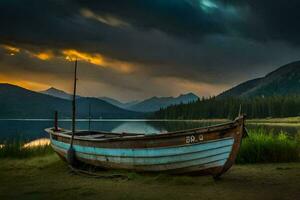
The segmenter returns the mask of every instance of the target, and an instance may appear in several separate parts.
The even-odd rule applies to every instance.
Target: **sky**
[[[78,94],[88,96],[106,96],[125,101],[147,98],[153,96],[177,96],[184,93],[192,92],[200,96],[213,96],[244,81],[263,76],[280,66],[300,59],[300,28],[299,24],[300,14],[299,9],[300,1],[296,0],[283,1],[263,0],[103,0],[0,0],[0,82],[6,82],[37,91],[44,90],[50,87],[55,87],[69,92],[72,91],[72,82],[75,57],[79,60],[78,67]]]

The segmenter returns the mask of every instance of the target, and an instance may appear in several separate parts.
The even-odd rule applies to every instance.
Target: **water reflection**
[[[145,121],[131,121],[127,122],[124,122],[120,124],[116,127],[111,130],[111,132],[120,133],[124,132],[137,133],[155,134],[156,134],[168,131],[167,130],[162,128],[157,128],[151,125]]]

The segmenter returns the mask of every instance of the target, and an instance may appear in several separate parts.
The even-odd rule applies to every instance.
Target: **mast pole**
[[[91,128],[91,104],[89,101],[89,116],[88,127],[89,132]]]
[[[70,146],[67,152],[67,160],[70,166],[76,166],[77,164],[75,151],[73,147],[73,142],[75,133],[76,125],[76,95],[77,77],[77,57],[75,61],[74,78],[74,88],[73,92],[72,107],[72,134],[70,144]]]
[[[76,95],[77,79],[77,57],[75,61],[74,79],[73,95],[72,104],[72,130],[71,145],[70,143],[72,149],[74,137],[75,133],[76,125]]]

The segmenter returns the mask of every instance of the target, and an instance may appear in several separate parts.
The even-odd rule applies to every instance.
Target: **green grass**
[[[282,132],[276,135],[271,132],[267,132],[266,130],[261,128],[262,129],[251,130],[249,133],[249,137],[243,139],[236,163],[265,163],[288,162],[295,162],[300,161],[300,144],[299,139],[295,138],[290,138],[287,133]]]
[[[300,117],[288,117],[284,118],[273,118],[257,119],[247,119],[247,123],[285,123],[283,124],[290,123],[300,123]]]
[[[25,148],[23,147],[25,143],[27,142],[16,139],[15,140],[5,141],[0,148],[0,158],[26,158],[30,157],[47,155],[48,154],[53,153],[53,150],[52,150],[50,145],[38,146],[29,148]]]
[[[245,200],[260,199],[272,200],[277,199],[286,200],[290,200],[298,199],[300,194],[299,190],[300,180],[300,163],[288,163],[245,165],[235,165],[224,175],[220,181],[214,181],[211,176],[171,176],[160,174],[139,174],[123,171],[124,175],[130,176],[130,179],[110,179],[92,178],[71,173],[67,166],[55,153],[43,156],[37,156],[24,159],[18,159],[4,158],[0,159],[0,200],[13,199],[20,199],[24,200],[39,199],[70,199],[74,200],[81,199],[98,199],[117,200],[124,199],[149,200],[153,199],[164,200],[176,200],[187,199],[191,200],[208,199],[236,200],[241,199]],[[113,170],[97,172],[103,175],[109,175],[113,173]]]

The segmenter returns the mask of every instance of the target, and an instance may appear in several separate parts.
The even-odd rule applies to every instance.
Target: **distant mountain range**
[[[71,95],[61,90],[54,88],[39,92],[35,92],[16,86],[8,84],[0,84],[0,118],[52,118],[55,110],[59,111],[60,117],[65,118],[71,117]],[[87,97],[77,96],[77,116],[80,118],[87,118],[90,104],[92,108],[91,116],[94,118],[141,118],[146,116],[141,112],[153,112],[171,105],[192,102],[197,100],[199,97],[192,93],[188,93],[175,97],[154,97],[141,101],[135,101],[124,103],[114,99],[106,97],[93,98]],[[283,66],[261,78],[250,80],[240,84],[218,95],[217,98],[236,97],[271,96],[276,95],[280,96],[287,95],[300,95],[300,60]]]
[[[283,66],[261,78],[250,80],[240,84],[218,95],[219,98],[232,97],[243,97],[264,96],[272,96],[276,95],[280,96],[297,94],[300,95],[300,60]]]
[[[153,97],[140,102],[129,107],[127,108],[130,110],[142,112],[153,112],[158,110],[161,108],[165,108],[171,105],[175,105],[183,103],[185,104],[186,103],[192,102],[198,100],[199,97],[192,93],[187,93],[189,94],[184,94],[177,97]]]
[[[101,99],[113,105],[117,106],[121,108],[127,109],[134,105],[139,103],[141,101],[135,100],[137,101],[132,101],[126,102],[124,103],[112,98],[106,97],[99,97],[99,99]]]
[[[71,118],[71,103],[72,95],[52,87],[44,91],[38,92],[31,91],[14,85],[4,83],[0,83],[0,103],[1,107],[0,112],[0,118],[53,118],[54,111],[58,111],[60,118]],[[151,112],[157,110],[161,107],[165,107],[172,104],[185,103],[199,98],[191,93],[186,95],[181,95],[177,98],[169,97],[154,97],[141,102],[135,101],[124,103],[114,99],[106,97],[96,98],[77,96],[77,118],[89,118],[89,106],[91,106],[91,118],[144,118],[145,116],[144,112]]]
[[[57,89],[53,87],[52,87],[48,89],[43,91],[40,91],[40,93],[49,95],[55,97],[61,98],[63,99],[72,100],[72,95],[65,92],[61,90]],[[79,97],[81,96],[77,96],[77,98]]]
[[[178,97],[154,97],[141,101],[134,101],[126,102],[124,103],[112,98],[106,97],[99,97],[98,99],[105,101],[115,106],[128,110],[139,112],[153,112],[159,110],[160,108],[164,108],[170,106],[170,105],[174,105],[182,103],[187,103],[191,102],[196,101],[199,97],[192,93],[188,93],[188,94],[179,95]],[[41,93],[60,98],[67,99],[71,99],[72,97],[73,96],[61,90],[52,87],[47,90],[43,91],[41,91]],[[83,97],[77,96],[81,99]]]
[[[0,112],[0,118],[53,118],[54,111],[58,111],[61,118],[71,118],[71,102],[66,95],[60,92],[58,93],[65,98],[60,98],[28,90],[14,85],[6,84],[0,84],[0,103],[1,107]],[[96,118],[139,118],[144,117],[144,114],[123,109],[96,98],[81,97],[77,99],[77,117],[82,118],[89,118],[89,104],[92,108],[91,117]],[[50,91],[54,91],[52,88]]]

